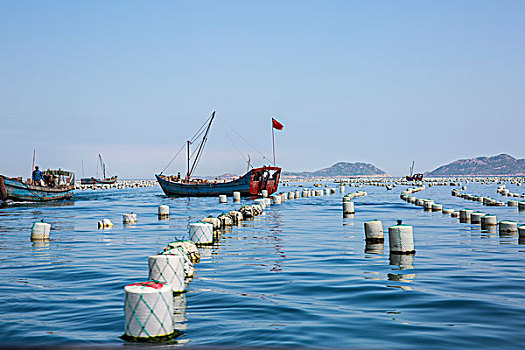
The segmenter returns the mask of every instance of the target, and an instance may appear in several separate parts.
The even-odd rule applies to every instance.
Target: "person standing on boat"
[[[37,185],[44,186],[43,177],[43,175],[38,166],[35,166],[35,170],[32,173],[32,178],[33,184]]]

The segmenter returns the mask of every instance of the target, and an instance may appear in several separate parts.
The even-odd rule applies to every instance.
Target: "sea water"
[[[350,218],[342,218],[342,194],[294,199],[267,208],[264,215],[222,232],[220,241],[211,247],[201,249],[201,262],[195,265],[195,277],[187,284],[187,292],[176,297],[175,326],[183,334],[165,347],[178,346],[346,348],[521,348],[525,340],[525,246],[521,245],[517,235],[482,231],[478,225],[465,224],[439,212],[427,212],[398,198],[405,185],[388,192],[384,187],[364,186],[368,196],[354,199],[356,214]],[[124,331],[123,285],[146,280],[148,275],[148,256],[160,251],[171,240],[188,237],[188,224],[204,217],[230,211],[249,202],[219,204],[217,198],[169,198],[163,195],[159,187],[100,191],[77,191],[73,200],[59,203],[17,205],[0,208],[0,336],[3,345],[125,345],[120,338]],[[509,207],[485,207],[478,203],[451,196],[449,186],[434,186],[413,195],[431,199],[447,208],[469,208],[525,223],[525,213]],[[414,228],[416,256],[390,256],[388,250],[388,226],[394,225],[399,218]],[[364,239],[363,222],[374,219],[383,220],[386,240],[384,246],[366,246]],[[43,219],[52,225],[51,241],[33,243],[29,240],[32,223]],[[506,199],[496,193],[497,185],[468,184],[468,193]],[[122,213],[137,213],[138,222],[130,227],[122,225]],[[157,205],[170,205],[170,220],[158,220]],[[97,222],[107,217],[116,224],[112,229],[97,230]],[[279,189],[287,192],[300,187],[295,183]],[[514,193],[521,189],[507,185]],[[347,186],[347,192],[358,189]]]

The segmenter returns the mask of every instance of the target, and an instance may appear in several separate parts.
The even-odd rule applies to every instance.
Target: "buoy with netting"
[[[37,222],[33,224],[30,237],[31,241],[48,241],[49,239],[51,226],[49,223],[45,223],[43,219],[41,222]]]
[[[389,227],[389,234],[390,254],[414,254],[415,252],[412,226],[402,224],[402,220],[398,220],[398,224],[394,226]]]
[[[240,202],[241,200],[241,193],[238,191],[234,191],[233,194],[233,201],[236,202]]]
[[[167,284],[172,288],[173,292],[183,292],[185,289],[184,277],[185,279],[184,264],[184,259],[182,255],[178,254],[160,254],[158,255],[149,256],[148,260],[149,266],[149,275],[148,279],[160,282],[164,284]]]
[[[125,297],[124,305],[125,313],[125,333],[122,338],[128,341],[152,341],[172,338],[179,333],[174,330],[173,323],[173,314],[174,310],[172,289],[169,285],[153,281],[147,281],[145,282],[133,283],[124,287]]]
[[[161,219],[165,219],[169,218],[169,206],[165,205],[160,205],[158,208],[158,218]]]
[[[366,242],[369,243],[380,243],[384,241],[384,237],[383,228],[382,222],[379,220],[371,220],[373,221],[368,221],[364,223],[365,237]]]
[[[194,242],[197,245],[204,245],[213,243],[213,233],[214,225],[209,223],[196,222],[198,223],[191,223],[189,226],[189,234],[190,240]]]
[[[266,207],[266,199],[262,198],[257,198],[259,199],[255,199],[254,202],[255,203],[261,206],[262,209],[265,209]]]
[[[127,214],[123,214],[123,223],[126,224],[136,223],[137,221],[137,214],[131,213],[125,213]]]

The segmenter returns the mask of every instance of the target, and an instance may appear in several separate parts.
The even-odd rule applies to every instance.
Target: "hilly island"
[[[425,174],[427,176],[490,176],[494,175],[503,176],[520,176],[525,175],[525,159],[517,159],[507,154],[502,154],[490,157],[481,157],[466,159],[461,159],[439,167],[432,171]]]
[[[373,164],[357,162],[353,163],[343,162],[338,162],[330,167],[310,172],[305,171],[301,172],[284,172],[283,177],[313,178],[318,177],[335,177],[366,176],[389,177],[390,175],[373,165]]]

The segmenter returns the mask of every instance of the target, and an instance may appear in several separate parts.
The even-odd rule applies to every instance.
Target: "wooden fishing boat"
[[[269,195],[277,191],[281,171],[280,167],[265,166],[252,169],[243,176],[235,180],[222,182],[202,180],[193,180],[189,181],[181,180],[163,175],[156,175],[157,180],[165,194],[171,196],[217,196],[223,194],[231,195],[235,191],[241,192],[241,196],[258,196],[262,190],[267,190]]]
[[[200,135],[204,134],[197,149],[197,153],[193,160],[193,165],[190,165],[192,156],[191,157],[190,146],[196,140],[187,141],[187,173],[185,179],[179,176],[167,176],[162,173],[155,175],[158,182],[165,194],[169,196],[201,197],[204,196],[217,196],[223,194],[231,195],[234,192],[240,192],[241,196],[257,196],[261,194],[262,190],[266,190],[270,194],[275,193],[278,188],[281,172],[281,168],[276,166],[264,166],[250,169],[250,165],[248,161],[248,170],[246,174],[236,179],[229,181],[213,181],[202,179],[193,179],[191,176],[198,162],[204,148],[211,125],[215,116],[215,111],[211,116],[199,130],[196,135]]]
[[[423,180],[423,175],[424,174],[420,173],[413,174],[414,166],[415,162],[413,161],[412,165],[410,168],[410,175],[407,175],[406,178],[407,181],[419,181]]]
[[[50,179],[46,184],[46,186],[42,186],[23,181],[21,177],[17,178],[9,178],[0,174],[0,197],[4,203],[9,201],[18,202],[28,201],[33,202],[40,202],[70,199],[74,193],[74,173],[62,170],[48,170],[43,172],[44,176]]]
[[[101,155],[99,154],[98,156],[101,168],[103,173],[103,177],[102,179],[93,177],[89,178],[81,178],[81,184],[83,185],[96,184],[114,184],[117,180],[117,176],[107,177],[106,176],[106,166],[102,159]],[[97,177],[98,175],[98,167],[99,163],[97,161]]]

